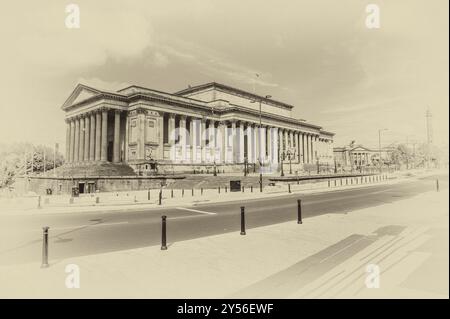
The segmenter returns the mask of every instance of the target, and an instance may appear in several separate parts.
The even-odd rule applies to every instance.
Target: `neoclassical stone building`
[[[79,84],[62,107],[67,125],[66,142],[66,162],[71,165],[85,165],[109,162],[127,164],[136,170],[156,162],[160,166],[168,165],[181,167],[212,164],[233,167],[241,166],[245,161],[263,166],[279,164],[281,160],[289,160],[300,168],[305,164],[333,163],[333,134],[322,129],[322,127],[292,116],[293,106],[276,100],[217,83],[209,83],[185,89],[175,93],[167,93],[133,85],[115,92],[109,92]]]

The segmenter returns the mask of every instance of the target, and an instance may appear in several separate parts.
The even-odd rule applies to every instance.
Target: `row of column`
[[[359,166],[368,164],[369,162],[369,157],[368,153],[363,153],[357,152],[359,153],[353,153],[353,152],[351,153],[352,163],[353,161],[352,165],[354,164]]]
[[[68,163],[95,162],[106,162],[108,159],[108,109],[100,109],[98,110],[89,112],[66,119],[66,158]],[[112,161],[116,163],[120,161],[120,110],[114,110],[113,156]]]
[[[245,154],[249,163],[269,161],[276,164],[282,159],[289,159],[302,163],[315,163],[320,153],[315,149],[321,142],[328,145],[328,141],[319,138],[317,134],[295,131],[264,125],[260,127],[258,124],[241,121],[218,121],[211,119],[207,120],[203,118],[191,118],[189,130],[186,126],[187,116],[179,115],[179,124],[178,131],[175,125],[175,114],[169,114],[168,125],[170,152],[170,160],[177,160],[176,152],[181,150],[181,161],[194,162],[216,161],[240,163],[244,162]],[[206,156],[208,151],[213,152],[213,156]],[[248,137],[246,146],[244,142],[244,136]],[[191,149],[189,157],[188,154],[187,149]],[[208,139],[209,144],[205,145]]]

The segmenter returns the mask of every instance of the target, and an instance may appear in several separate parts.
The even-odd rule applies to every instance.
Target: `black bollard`
[[[162,205],[162,190],[161,189],[159,193],[159,197],[158,204],[161,205]]]
[[[184,189],[182,189],[182,197],[184,197]]]
[[[218,192],[220,195],[220,185],[218,188]]]
[[[291,186],[292,185],[288,184],[288,193],[291,193]]]
[[[242,186],[242,192],[245,192],[245,188],[246,187]]]
[[[42,256],[42,261],[41,268],[47,268],[49,267],[48,260],[48,232],[49,228],[50,227],[46,226],[42,228],[43,230],[43,237]]]
[[[226,194],[228,189],[226,185],[225,187],[225,192]]]
[[[171,198],[175,197],[174,196],[174,193],[172,188],[171,190]]]
[[[260,177],[259,182],[260,192],[263,192],[263,184],[262,173],[260,173]]]
[[[298,224],[302,224],[302,213],[301,200],[299,199],[297,200],[298,206],[298,218],[297,222]]]
[[[241,206],[241,230],[240,235],[246,235],[245,226],[245,207],[243,206]]]
[[[328,180],[328,187],[330,187],[330,180]]]
[[[439,181],[440,180],[436,179],[436,191],[439,192]]]
[[[201,195],[203,195],[203,188],[201,188]]]
[[[148,200],[152,199],[151,198],[150,194],[151,195],[150,193],[150,188],[148,191]]]
[[[162,222],[161,227],[162,225],[161,232],[161,250],[167,250],[166,232],[166,219],[167,217],[165,215],[160,218],[162,218]]]
[[[192,187],[192,196],[194,196],[194,189]]]

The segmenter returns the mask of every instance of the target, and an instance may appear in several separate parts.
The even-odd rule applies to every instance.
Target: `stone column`
[[[84,149],[85,131],[85,123],[84,114],[80,119],[80,129],[79,148],[79,162],[85,161],[84,160]]]
[[[170,148],[170,160],[175,160],[175,149],[176,151],[175,144],[175,134],[176,136],[175,127],[175,114],[171,113],[169,114],[168,125],[168,140]]]
[[[194,125],[195,119],[191,117],[190,119],[189,128],[190,131],[189,142],[191,152],[190,155],[190,161],[192,164],[195,160],[195,153],[196,155],[195,148],[195,138],[196,134]]]
[[[100,159],[103,163],[107,161],[107,149],[108,143],[107,139],[108,125],[108,111],[106,110],[102,110],[101,116],[102,120],[101,131],[101,152]]]
[[[253,145],[252,138],[253,140],[252,133],[252,127],[250,123],[247,123],[246,133],[247,137],[247,157],[248,163],[252,163],[253,161]]]
[[[163,160],[164,158],[164,121],[163,112],[161,112],[160,111],[158,121],[157,119],[158,125],[158,145],[158,160]],[[127,148],[127,134],[128,136],[127,128],[127,124],[126,111],[125,114],[125,129],[122,129],[124,135],[122,141],[123,139],[124,147],[124,151],[125,155],[128,151]],[[126,161],[127,161],[126,155],[122,158]]]
[[[274,164],[278,164],[278,153],[279,149],[278,140],[278,128],[274,127],[273,129],[272,127],[272,139],[273,141],[272,146],[273,144],[272,153],[272,161]]]
[[[289,149],[290,148],[289,143],[289,132],[288,130],[284,130],[285,147],[284,148],[285,154],[285,158],[287,158],[286,155],[287,157],[287,152]]]
[[[128,116],[128,112],[125,112],[125,117],[126,115],[125,122],[125,127],[124,146],[124,156],[125,162],[128,162],[129,156],[129,140],[130,120]],[[163,131],[161,128],[161,136],[162,134],[161,141],[161,158],[165,157],[164,156],[164,150],[163,135]],[[163,127],[163,124],[160,125]],[[163,123],[163,119],[161,119],[162,121]]]
[[[261,159],[261,130],[259,124],[255,124],[255,163],[259,162]]]
[[[301,134],[302,144],[302,162],[303,164],[307,163],[307,147],[306,142],[307,144],[306,137],[305,133],[303,133]]]
[[[272,138],[272,129],[271,127],[267,127],[267,156],[269,163],[272,163],[272,151],[273,147]]]
[[[101,121],[101,112],[99,111],[95,114],[96,118],[96,123],[95,142],[95,161],[100,161],[101,159],[101,126],[102,128]]]
[[[305,163],[309,164],[310,162],[310,151],[309,134],[306,134],[305,137]]]
[[[71,129],[70,125],[70,121],[66,119],[65,121],[66,123],[66,147],[65,158],[65,162],[70,162],[70,147],[71,135],[70,131]]]
[[[96,125],[95,114],[93,113],[91,113],[90,118],[90,133],[89,152],[89,161],[95,161],[95,132]]]
[[[265,163],[264,162],[266,158],[266,129],[263,125],[261,128],[260,126],[260,146],[261,144],[260,153],[260,157],[261,163]]]
[[[182,115],[181,115],[180,119],[179,132],[180,138],[181,154],[182,158],[182,162],[185,162],[187,158],[186,153],[186,137],[187,139],[186,132],[186,116]]]
[[[215,134],[216,136],[215,127],[215,121],[210,119],[208,129],[209,127],[209,138],[210,156],[211,154],[210,162],[214,162],[216,158],[216,139]]]
[[[220,122],[219,126],[220,132],[220,149],[221,159],[219,159],[223,162],[225,162],[226,158],[226,132],[226,123],[224,122]]]
[[[75,134],[74,153],[74,162],[78,162],[79,160],[79,146],[80,128],[80,120],[78,117],[75,121]]]
[[[280,163],[283,157],[284,148],[283,141],[283,129],[279,128],[278,130],[278,134],[279,150],[278,158]]]
[[[113,151],[113,162],[116,163],[120,162],[120,112],[119,110],[115,110],[114,115],[114,130]]]
[[[201,162],[204,163],[206,159],[206,120],[207,119],[203,118],[201,120],[201,126],[200,135],[201,141],[200,139],[201,149]]]
[[[72,119],[70,119],[70,140],[70,148],[69,152],[70,152],[69,160],[72,164],[74,162],[74,158],[75,140],[75,121]]]
[[[84,161],[87,162],[89,161],[90,141],[90,115],[88,114],[86,114],[85,121],[85,129],[84,148]]]
[[[237,160],[238,163],[243,163],[244,161],[244,126],[242,121],[239,121],[237,138],[239,147],[239,152]]]
[[[292,149],[294,145],[293,142],[293,131],[290,131],[289,133],[289,137],[290,149]]]
[[[237,150],[236,135],[237,137],[236,130],[236,123],[233,119],[233,121],[231,121],[231,134],[229,142],[230,142],[231,150],[231,161],[232,163],[236,163],[237,161]]]

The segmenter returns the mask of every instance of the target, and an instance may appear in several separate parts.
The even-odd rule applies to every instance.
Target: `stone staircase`
[[[94,177],[98,176],[102,177],[113,176],[136,176],[136,174],[132,168],[128,165],[124,164],[107,163],[95,164],[91,164],[84,165],[64,165],[60,167],[56,168],[56,172],[57,176],[64,177],[82,177],[87,176]],[[49,176],[53,174],[53,171],[48,171]]]

